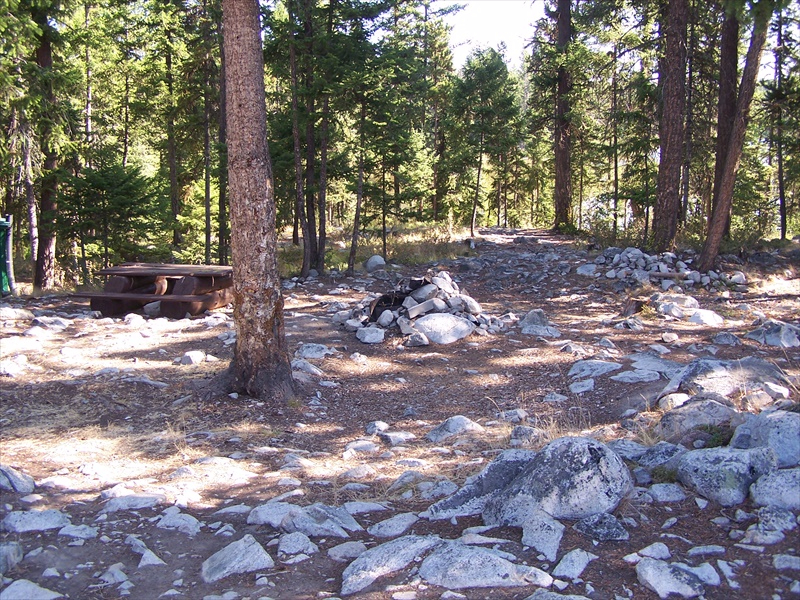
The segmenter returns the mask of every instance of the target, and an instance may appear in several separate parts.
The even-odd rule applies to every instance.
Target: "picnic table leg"
[[[91,309],[100,312],[106,317],[126,313],[138,309],[142,303],[135,301],[121,300],[102,298],[92,298],[90,302]],[[113,276],[109,278],[104,287],[104,292],[121,293],[130,292],[134,282],[133,278],[124,276]]]
[[[179,302],[161,303],[161,316],[178,319],[183,318],[186,314],[197,315],[207,310],[224,306],[232,301],[232,277],[222,278],[186,276],[176,280],[171,294],[178,295],[203,295],[207,294],[211,296],[208,300],[193,302]]]

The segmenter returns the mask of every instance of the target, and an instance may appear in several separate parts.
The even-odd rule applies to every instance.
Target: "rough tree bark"
[[[234,318],[237,334],[234,356],[227,374],[230,387],[256,397],[277,402],[285,402],[295,395],[284,331],[283,300],[281,295],[277,261],[276,213],[271,166],[267,141],[263,57],[260,33],[258,0],[223,0],[224,49],[226,69],[228,168],[231,216],[231,239],[234,276]]]
[[[295,232],[298,226],[302,233],[303,245],[303,257],[300,277],[308,276],[311,266],[312,255],[311,251],[312,247],[309,242],[310,234],[309,224],[306,217],[305,208],[302,162],[299,123],[299,88],[295,28],[294,22],[295,16],[293,8],[294,3],[290,0],[287,4],[289,15],[290,38],[289,43],[291,88],[292,129],[295,178]]]
[[[655,250],[661,252],[671,249],[675,241],[680,204],[680,181],[683,158],[683,148],[684,132],[683,123],[686,94],[685,88],[686,68],[686,45],[688,14],[687,0],[670,0],[667,9],[664,56],[661,65],[660,79],[662,92],[662,114],[660,122],[660,157],[656,201],[653,222],[653,245]]]
[[[42,119],[41,148],[44,159],[42,167],[41,193],[40,200],[39,239],[33,285],[35,290],[45,290],[54,286],[56,282],[56,220],[58,209],[58,177],[57,173],[59,158],[54,145],[54,125],[51,117],[55,111],[47,108],[55,106],[55,95],[52,76],[53,64],[53,56],[51,38],[55,34],[45,9],[34,11],[33,19],[40,29],[39,44],[36,50],[36,62],[42,74],[43,86],[43,103],[47,117]]]
[[[572,189],[571,172],[571,128],[569,120],[570,103],[569,96],[572,89],[572,79],[568,67],[562,64],[558,67],[557,82],[557,92],[555,114],[554,149],[555,165],[555,185],[554,196],[555,212],[554,229],[559,229],[562,225],[570,225],[570,210]],[[566,55],[572,36],[571,7],[570,0],[558,0],[557,9],[557,49],[560,54]]]
[[[719,189],[718,201],[713,210],[708,232],[698,263],[698,270],[705,271],[711,269],[718,254],[732,205],[734,187],[742,153],[747,126],[750,118],[750,107],[754,94],[762,55],[767,36],[769,22],[775,5],[775,0],[760,0],[754,7],[754,24],[742,74],[730,138],[725,158]]]
[[[726,17],[723,23],[720,42],[720,53],[718,105],[716,152],[715,174],[711,202],[711,206],[706,214],[710,215],[718,203],[725,160],[731,137],[737,101],[738,58],[739,30],[739,22],[735,13],[731,11]],[[726,218],[726,231],[729,230],[730,214]]]

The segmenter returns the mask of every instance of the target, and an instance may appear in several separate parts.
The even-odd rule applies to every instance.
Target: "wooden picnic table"
[[[97,273],[108,277],[102,292],[75,292],[74,296],[90,298],[92,309],[99,311],[106,317],[134,311],[151,302],[161,301],[161,315],[170,318],[183,318],[186,314],[197,315],[207,310],[227,305],[233,300],[232,286],[233,280],[232,267],[224,266],[143,263],[125,263],[102,269]]]

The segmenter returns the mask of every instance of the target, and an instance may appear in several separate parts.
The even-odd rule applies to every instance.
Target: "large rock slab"
[[[774,451],[780,468],[797,466],[800,462],[800,414],[781,410],[763,412],[757,415],[748,415],[746,422],[738,426],[730,443],[731,447],[744,449],[758,447],[769,447]]]
[[[568,377],[581,379],[588,378],[593,378],[621,369],[622,365],[618,363],[593,359],[579,361],[573,364],[568,373]]]
[[[346,567],[342,575],[342,585],[341,594],[345,596],[357,593],[370,585],[379,578],[404,568],[417,558],[422,556],[429,550],[443,542],[438,536],[404,536],[372,548],[362,553]]]
[[[9,512],[0,524],[0,530],[15,533],[21,533],[33,531],[45,531],[53,529],[59,529],[71,524],[69,517],[65,514],[55,509],[46,509],[48,510],[16,511]]]
[[[431,343],[440,344],[451,344],[470,335],[475,329],[475,325],[466,319],[454,315],[442,313],[435,313],[422,316],[414,322],[414,327],[428,339]]]
[[[529,509],[527,520],[520,524],[514,524],[522,527],[522,544],[533,548],[545,556],[548,561],[555,561],[565,528],[561,523],[542,510],[534,509]]]
[[[15,492],[21,494],[29,494],[33,492],[35,488],[34,479],[30,476],[19,471],[8,465],[0,465],[0,490]]]
[[[52,600],[65,597],[62,594],[42,587],[26,579],[21,579],[13,582],[3,590],[0,596],[3,600]]]
[[[449,542],[435,549],[421,564],[419,574],[428,583],[450,589],[511,587],[534,585],[541,587],[549,587],[554,580],[551,576],[538,568],[515,564],[507,559],[508,554],[486,548],[470,546],[457,542]]]
[[[678,374],[673,377],[661,393],[661,397],[676,392],[683,392],[692,395],[706,393],[717,393],[726,397],[732,397],[762,387],[763,381],[786,385],[785,375],[774,365],[764,360],[753,357],[747,357],[740,360],[727,361],[704,358],[694,360],[684,367]]]
[[[790,324],[775,320],[767,320],[759,327],[745,335],[746,338],[754,340],[761,344],[766,345],[783,348],[790,348],[800,346],[800,327]]]
[[[288,514],[293,511],[302,509],[299,505],[277,501],[272,501],[254,508],[248,513],[247,523],[253,525],[260,525],[267,524],[274,528],[279,528],[284,518]]]
[[[775,470],[762,476],[751,486],[750,492],[753,503],[759,506],[770,506],[795,511],[800,510],[800,468]]]
[[[489,498],[496,494],[512,481],[534,457],[536,453],[532,451],[522,450],[505,450],[481,472],[468,478],[463,486],[453,495],[443,499],[430,506],[423,516],[433,520],[480,514]]]
[[[680,482],[703,496],[724,506],[732,506],[742,503],[746,498],[751,485],[760,477],[775,469],[776,461],[774,453],[766,448],[743,450],[723,447],[691,451],[683,455],[678,464],[678,478]]]
[[[212,583],[234,574],[246,573],[273,568],[274,562],[267,552],[255,539],[252,535],[247,534],[241,539],[230,544],[214,554],[204,561],[201,568],[201,576],[206,583]]]
[[[166,496],[159,494],[130,494],[113,498],[108,501],[100,512],[102,513],[112,513],[120,511],[134,511],[148,508],[152,508],[166,501]]]
[[[524,523],[524,511],[528,507],[543,510],[555,518],[578,519],[591,515],[613,510],[632,489],[631,477],[627,467],[617,454],[603,444],[593,439],[580,437],[565,437],[553,441],[540,451],[510,484],[488,501],[483,512],[484,518],[488,523],[508,522],[511,518]]]
[[[281,528],[288,533],[299,531],[310,537],[314,536],[325,537],[329,536],[349,538],[348,532],[359,531],[363,529],[353,517],[344,508],[331,506],[320,503],[316,503],[301,509],[291,511],[285,515],[281,522]]]
[[[670,439],[679,439],[692,430],[702,426],[709,426],[738,425],[744,418],[740,413],[731,407],[716,400],[702,398],[692,400],[678,407],[671,409],[664,414],[656,427],[657,434]]]

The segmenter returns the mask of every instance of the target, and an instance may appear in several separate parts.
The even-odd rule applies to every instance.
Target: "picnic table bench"
[[[224,266],[144,263],[124,263],[117,266],[102,269],[97,273],[108,277],[102,292],[74,292],[73,296],[90,298],[91,309],[99,311],[106,317],[134,311],[151,302],[161,301],[161,315],[170,318],[183,318],[186,314],[197,315],[207,310],[227,305],[233,301],[233,280],[232,267]]]

